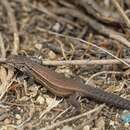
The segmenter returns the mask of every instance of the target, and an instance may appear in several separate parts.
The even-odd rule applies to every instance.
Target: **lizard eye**
[[[20,68],[20,72],[21,70],[22,72],[26,71],[26,68],[24,66],[20,66],[19,70]]]

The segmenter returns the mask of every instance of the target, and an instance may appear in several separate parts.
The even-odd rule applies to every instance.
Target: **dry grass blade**
[[[87,84],[85,85],[89,84],[90,80],[91,80],[97,76],[104,74],[122,74],[122,72],[114,71],[102,71],[97,73],[96,73],[91,76],[86,82],[85,84]]]
[[[73,22],[70,20],[63,17],[61,17],[56,15],[52,12],[43,6],[40,6],[40,8],[35,7],[37,6],[31,5],[29,6],[34,7],[32,8],[36,9],[44,13],[53,18],[57,21],[61,23],[68,23],[76,27],[80,28],[80,27],[77,23]]]
[[[101,105],[98,107],[94,108],[94,109],[82,114],[72,117],[62,121],[60,121],[51,125],[52,126],[48,126],[44,128],[39,129],[41,130],[47,130],[54,129],[54,128],[59,126],[65,123],[67,123],[78,119],[82,118],[86,116],[90,116],[92,114],[96,112],[98,113],[102,110],[105,105],[103,105],[105,104]]]
[[[123,10],[117,1],[118,0],[112,0],[112,1],[114,5],[117,9],[120,14],[124,20],[127,26],[130,27],[130,21],[128,17]]]
[[[1,57],[4,58],[6,57],[6,53],[5,46],[2,36],[1,32],[0,34],[0,47],[1,53]]]
[[[88,16],[78,10],[74,9],[62,8],[58,8],[60,9],[53,9],[54,12],[58,14],[63,14],[61,15],[66,14],[67,14],[80,19],[81,20],[87,23],[95,30],[101,34],[111,38],[118,41],[124,45],[130,48],[130,42],[117,32],[108,27],[107,27],[104,25],[100,23]]]
[[[62,37],[67,38],[74,40],[79,41],[86,44],[90,45],[96,48],[101,50],[101,51],[105,52],[117,60],[126,65],[129,67],[130,67],[130,64],[125,61],[124,60],[119,58],[105,49],[100,47],[95,44],[91,42],[88,42],[82,39],[75,37],[61,34],[50,31],[45,29],[37,28],[39,31],[47,32],[54,35]]]
[[[46,100],[47,100],[48,107],[47,107],[45,111],[41,113],[40,118],[40,119],[48,112],[55,107],[61,102],[62,102],[62,99],[58,101],[57,102],[56,98],[52,98],[54,99],[48,97]]]
[[[13,32],[14,40],[13,42],[14,46],[13,54],[17,54],[19,49],[19,33],[18,32],[16,20],[12,9],[8,1],[9,0],[1,0],[1,2],[6,9],[8,15],[10,26]]]
[[[12,84],[13,80],[11,81],[12,78],[14,74],[14,72],[10,70],[8,71],[8,75],[7,73],[5,69],[6,68],[1,67],[0,71],[1,75],[1,77],[0,78],[2,83],[0,87],[0,101],[4,95],[7,91],[11,84]]]

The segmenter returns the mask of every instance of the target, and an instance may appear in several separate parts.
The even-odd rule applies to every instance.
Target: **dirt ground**
[[[76,0],[0,0],[0,55],[1,59],[13,55],[22,55],[42,61],[42,64],[52,69],[58,73],[62,73],[68,78],[76,78],[85,84],[89,84],[102,89],[107,92],[114,93],[126,99],[130,99],[130,18],[130,0],[124,0]],[[34,78],[29,78],[26,74],[17,72],[18,70],[6,64],[0,64],[0,130],[16,130],[14,129],[22,130],[130,130],[130,115],[129,111],[120,109],[113,106],[110,106],[81,97],[77,99],[81,106],[79,114],[74,114],[74,107],[68,103],[68,98],[58,97],[49,92],[46,87],[36,82]]]

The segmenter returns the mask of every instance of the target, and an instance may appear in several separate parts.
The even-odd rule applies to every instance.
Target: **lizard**
[[[117,107],[117,108],[130,110],[130,100],[123,98],[113,93],[109,93],[98,87],[94,87],[90,85],[86,85],[83,83],[73,79],[69,78],[67,78],[62,74],[57,73],[53,70],[35,61],[28,57],[24,56],[13,55],[8,57],[5,62],[6,63],[12,66],[13,64],[13,66],[21,71],[25,71],[31,75],[32,75],[37,82],[44,86],[53,94],[57,96],[64,97],[74,97],[73,95],[79,94],[81,97],[85,97],[87,98],[98,102],[108,104],[106,105]],[[76,107],[80,106],[76,104],[75,103],[75,102],[72,102],[72,105]]]

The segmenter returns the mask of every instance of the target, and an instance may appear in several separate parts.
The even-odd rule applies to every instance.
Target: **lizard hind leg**
[[[74,111],[73,109],[72,114],[73,116],[79,114],[80,112],[80,108],[81,108],[80,104],[77,100],[77,98],[80,96],[76,94],[78,93],[74,93],[74,94],[69,96],[67,99],[68,103],[74,107]]]

